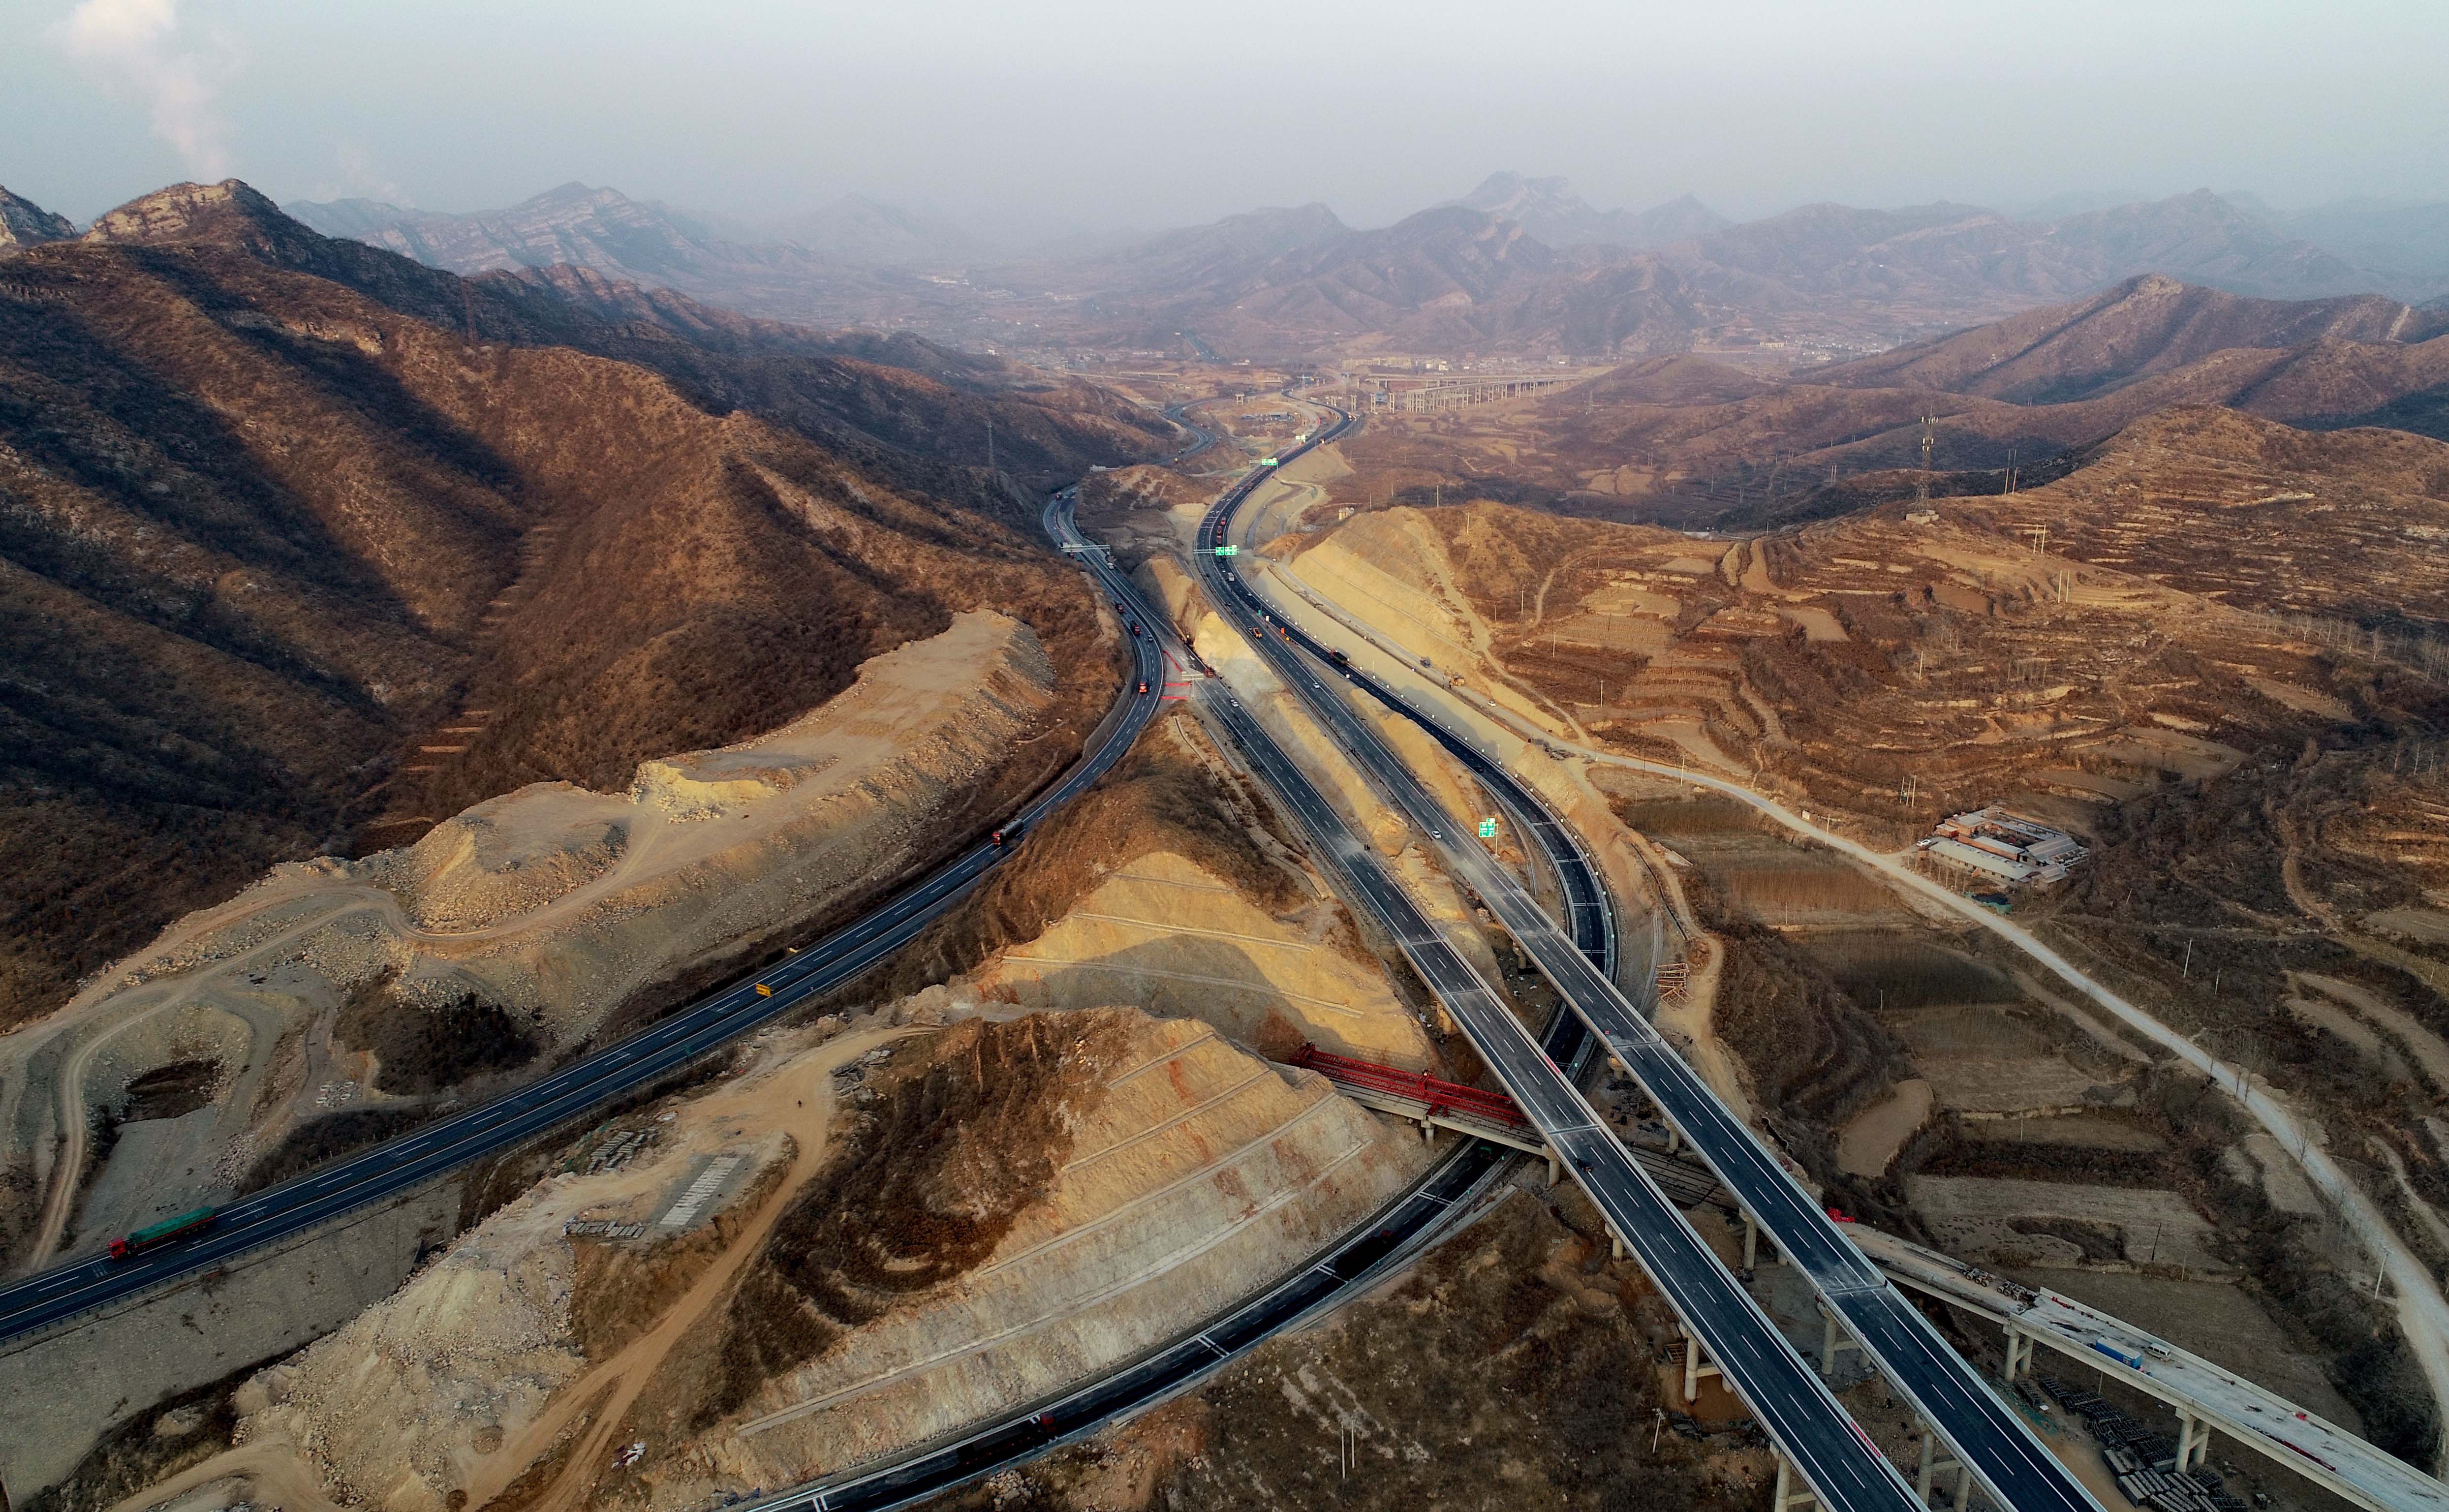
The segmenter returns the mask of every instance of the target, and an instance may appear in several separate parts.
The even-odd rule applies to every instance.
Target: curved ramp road
[[[1506,1149],[1471,1139],[1374,1216],[1305,1267],[1208,1321],[1053,1397],[1031,1403],[885,1461],[808,1483],[743,1506],[738,1512],[774,1512],[804,1506],[820,1512],[883,1512],[935,1495],[1098,1432],[1192,1388],[1282,1330],[1356,1299],[1467,1215],[1510,1158]],[[1161,654],[1188,665],[1188,651],[1126,577],[1109,567],[1072,524],[1070,489],[1049,501],[1043,523],[1058,545],[1075,551],[1121,610],[1143,627]],[[1579,1019],[1560,1009],[1542,1042],[1543,1053],[1557,1064],[1579,1067],[1592,1045]],[[1592,961],[1604,970],[1612,963],[1610,942],[1593,944]]]
[[[914,938],[1004,857],[1005,852],[982,842],[947,862],[855,922],[625,1041],[585,1057],[516,1091],[229,1205],[196,1237],[117,1262],[102,1257],[56,1267],[0,1288],[0,1342],[82,1314],[288,1237],[584,1116],[602,1103],[646,1086],[778,1015],[852,980]],[[1134,672],[1071,770],[1022,808],[1016,821],[1028,828],[1087,789],[1109,769],[1148,722],[1159,705],[1164,661],[1146,637],[1131,640]]]
[[[1537,801],[1494,760],[1328,657],[1326,649],[1291,626],[1279,635],[1257,634],[1261,652],[1344,750],[1424,832],[1454,874],[1467,881],[1553,985],[1796,1265],[1882,1370],[2000,1504],[2027,1512],[2097,1512],[2098,1502],[1842,1233],[1603,973],[1594,970],[1510,873],[1462,833],[1402,761],[1322,679],[1343,677],[1419,718],[1484,781],[1516,791],[1529,808]],[[1214,597],[1248,630],[1266,623],[1261,603],[1213,545],[1228,543],[1233,515],[1255,488],[1255,477],[1230,490],[1202,523],[1200,565]],[[1352,424],[1339,411],[1339,421],[1312,444],[1330,442]],[[1576,1172],[1596,1199],[1591,1172]]]
[[[798,1505],[862,1512],[903,1506],[1094,1433],[1189,1388],[1282,1330],[1359,1297],[1472,1211],[1512,1155],[1485,1140],[1467,1140],[1371,1219],[1299,1271],[1205,1323],[1052,1399],[1031,1404],[883,1463],[768,1499],[744,1512]],[[334,1184],[309,1206],[322,1216],[290,1224],[240,1204],[226,1211],[240,1243],[164,1252],[163,1266],[118,1268],[117,1275],[143,1277],[135,1288],[94,1293],[91,1282],[113,1274],[106,1265],[68,1266],[32,1280],[49,1284],[54,1304],[13,1330],[24,1333],[219,1262],[377,1196],[361,1183]],[[759,980],[777,990],[714,1024],[688,1042],[710,1047],[820,990],[809,965],[837,941],[846,947],[835,981],[855,973],[908,939],[914,928],[891,926],[859,944],[856,926],[742,985],[750,995]],[[1097,756],[1022,815],[1032,820],[1095,780],[1153,715],[1158,697],[1132,694],[1115,707],[1091,741]],[[996,860],[990,846],[960,858],[896,902],[921,905],[924,924]],[[1558,1064],[1586,1062],[1592,1043],[1578,1018],[1559,1010],[1542,1042],[1543,1054]],[[1122,612],[1162,636],[1165,627],[1127,581],[1091,554],[1087,560]],[[621,1069],[618,1092],[677,1062],[631,1043],[608,1050],[602,1059]],[[1160,688],[1165,643],[1152,636],[1135,642],[1135,674]],[[448,1168],[451,1147],[437,1142],[390,1192]],[[1069,495],[1049,506],[1045,524],[1058,542],[1087,545],[1070,527]],[[435,1127],[367,1156],[410,1155]],[[1609,942],[1592,941],[1592,960],[1603,969],[1611,965]],[[509,1118],[494,1127],[535,1132],[527,1120]],[[295,1185],[310,1192],[322,1185],[319,1176]],[[702,1006],[736,999],[737,986]],[[0,1305],[22,1292],[0,1289]]]
[[[1508,1006],[1473,970],[1317,789],[1246,711],[1228,696],[1208,704],[1263,776],[1312,836],[1316,852],[1339,867],[1350,895],[1369,906],[1591,1198],[1785,1456],[1829,1507],[1852,1512],[1914,1506],[1912,1491],[1719,1260],[1554,1062],[1541,1053]],[[1315,668],[1300,660],[1213,548],[1263,471],[1230,489],[1201,524],[1199,568],[1216,608],[1304,699],[1333,738],[1434,835],[1458,833],[1408,772],[1321,681],[1326,662]],[[1530,909],[1545,940],[1561,945],[1589,977],[1606,978],[1507,873],[1505,883]],[[1535,800],[1498,769],[1494,780],[1524,809],[1536,809]],[[1330,442],[1351,423],[1346,416],[1309,445]],[[1493,869],[1486,852],[1471,843],[1459,848]],[[1853,1260],[1872,1285],[1880,1281],[1857,1255]],[[1473,876],[1485,899],[1491,885]]]

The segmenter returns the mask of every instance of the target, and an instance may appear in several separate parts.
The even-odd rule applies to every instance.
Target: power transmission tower
[[[1921,418],[1923,428],[1919,445],[1921,475],[1918,481],[1917,499],[1918,504],[1926,504],[1929,496],[1931,465],[1936,437],[1932,429],[1933,417],[1924,414]]]

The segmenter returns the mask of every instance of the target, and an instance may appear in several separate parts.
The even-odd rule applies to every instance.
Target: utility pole
[[[1932,429],[1933,417],[1924,414],[1921,418],[1923,428],[1919,445],[1921,470],[1918,481],[1917,499],[1918,504],[1926,504],[1929,496],[1931,464],[1935,442],[1935,435]]]

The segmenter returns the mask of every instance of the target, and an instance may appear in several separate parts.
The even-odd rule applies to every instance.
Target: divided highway
[[[1358,1297],[1470,1211],[1474,1199],[1512,1154],[1488,1140],[1469,1139],[1372,1218],[1300,1271],[1205,1323],[1054,1397],[1032,1403],[893,1459],[817,1481],[740,1507],[737,1512],[779,1512],[805,1506],[815,1512],[887,1512],[1031,1459],[1141,1412],[1193,1386],[1285,1329]],[[1080,557],[1125,616],[1142,626],[1160,653],[1189,665],[1189,651],[1126,577],[1106,565],[1103,552],[1078,533],[1070,515],[1075,496],[1068,489],[1049,503],[1043,520],[1050,536]],[[1577,1069],[1587,1062],[1592,1043],[1577,1017],[1559,1009],[1541,1041],[1541,1053],[1557,1065]],[[1602,970],[1612,965],[1612,940],[1592,930],[1585,947]],[[1196,695],[1212,715],[1214,691],[1203,684]]]
[[[1321,645],[1272,617],[1214,547],[1227,543],[1232,516],[1255,487],[1255,478],[1230,489],[1202,523],[1200,566],[1218,607],[1257,641],[1268,661],[1344,750],[1434,841],[1452,872],[1468,883],[1566,999],[1814,1286],[1872,1358],[2002,1505],[2027,1512],[2098,1512],[2098,1502],[1875,1268],[1604,974],[1595,970],[1514,878],[1468,839],[1399,758],[1321,679],[1339,675],[1418,720],[1484,780],[1534,810],[1538,802],[1497,763],[1368,679],[1335,663]],[[1338,422],[1312,444],[1325,444],[1352,424],[1340,411]]]
[[[1831,1509],[1904,1508],[1917,1504],[1910,1489],[1646,1172],[1608,1129],[1568,1076],[1533,1040],[1509,1007],[1427,918],[1380,861],[1245,708],[1220,692],[1205,706],[1312,838],[1314,855],[1340,873],[1339,891],[1366,905],[1471,1038],[1475,1047],[1645,1268],[1790,1463]],[[1417,782],[1291,651],[1212,548],[1230,516],[1255,487],[1259,474],[1229,490],[1202,524],[1200,568],[1216,608],[1322,717],[1329,734],[1392,791],[1419,793]],[[1575,958],[1584,973],[1605,980],[1585,955],[1533,905],[1542,929]],[[1435,835],[1456,833],[1431,801],[1423,827]],[[1309,444],[1322,444],[1340,432],[1348,418]]]
[[[228,1205],[198,1236],[121,1261],[97,1257],[55,1267],[0,1288],[0,1344],[282,1240],[586,1115],[590,1110],[656,1081],[795,1006],[849,982],[914,938],[1004,857],[1004,851],[983,841],[953,858],[855,922],[626,1040],[587,1056],[519,1090]],[[1145,728],[1162,699],[1163,658],[1144,637],[1130,641],[1134,672],[1071,770],[1023,807],[1015,822],[1030,827],[1101,778]]]

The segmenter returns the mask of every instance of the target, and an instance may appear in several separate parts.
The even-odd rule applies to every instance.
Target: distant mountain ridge
[[[1589,243],[1638,250],[1693,239],[1735,224],[1688,194],[1641,212],[1596,210],[1572,189],[1568,180],[1560,177],[1530,178],[1510,170],[1492,173],[1474,191],[1452,203],[1514,221],[1539,239],[1560,250]]]
[[[1596,209],[1564,179],[1498,171],[1463,197],[1379,228],[1355,229],[1321,203],[1259,210],[1090,250],[1010,259],[958,229],[864,197],[848,196],[779,226],[780,240],[728,240],[674,208],[572,182],[500,211],[445,217],[357,200],[290,207],[307,223],[462,273],[567,265],[775,319],[922,331],[966,346],[1125,346],[1282,356],[1381,349],[1615,359],[1687,351],[1724,339],[1861,351],[2088,297],[2150,273],[2249,297],[2301,301],[2371,294],[2423,300],[2449,292],[2449,206],[2345,206],[2287,217],[2247,195],[2203,191],[2034,220],[1950,201],[1876,210],[1823,202],[1737,224],[1688,196],[1639,212]],[[2307,238],[2308,229],[2352,239],[2357,258]]]
[[[461,274],[561,264],[588,268],[612,277],[683,287],[740,259],[740,254],[704,234],[704,228],[665,206],[628,199],[615,190],[570,182],[499,211],[461,214],[427,213],[358,199],[324,204],[302,201],[283,207],[286,213],[320,233],[361,240]]]

